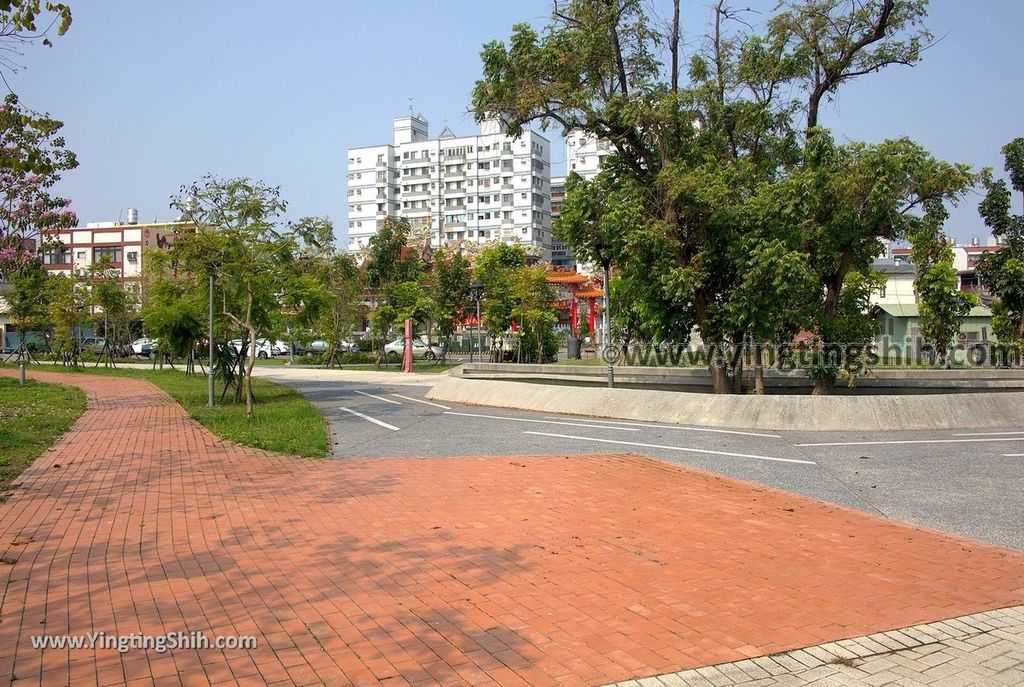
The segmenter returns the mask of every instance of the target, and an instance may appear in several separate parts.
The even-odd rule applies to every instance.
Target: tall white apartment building
[[[600,140],[592,134],[574,130],[569,132],[566,136],[566,174],[576,172],[586,179],[591,179],[597,175],[606,157],[613,152],[612,146],[608,141]]]
[[[446,125],[438,138],[429,138],[427,121],[417,114],[395,118],[392,144],[351,148],[348,152],[347,180],[348,226],[348,251],[357,252],[364,248],[387,216],[408,218],[414,231],[429,235],[432,246],[465,240],[482,243],[497,240],[534,246],[545,260],[550,256],[551,230],[550,141],[536,132],[526,131],[516,139],[505,134],[498,120],[484,120],[478,135],[457,137]]]
[[[575,130],[566,133],[566,163],[567,173],[576,172],[586,179],[593,179],[598,173],[605,159],[612,151],[610,143],[600,140],[591,134]],[[569,269],[576,268],[582,273],[590,274],[587,265],[577,265],[567,246],[553,239],[551,247],[551,263],[556,266]],[[565,187],[566,177],[551,178],[552,218],[558,218],[565,196]]]

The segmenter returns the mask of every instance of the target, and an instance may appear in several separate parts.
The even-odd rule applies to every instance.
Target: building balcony
[[[423,197],[427,197],[431,194],[431,190],[426,189],[424,190],[418,190],[402,191],[400,195],[402,199]]]
[[[440,159],[442,164],[448,164],[452,163],[463,162],[466,160],[466,156],[463,153],[458,155],[442,155]]]
[[[459,204],[457,205],[447,205],[442,209],[446,212],[453,211],[462,211],[466,210],[467,205],[463,204]]]

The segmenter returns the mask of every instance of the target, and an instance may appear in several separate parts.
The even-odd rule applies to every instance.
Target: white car
[[[131,349],[135,355],[142,356],[151,357],[158,347],[159,339],[141,338],[131,342]]]
[[[273,355],[278,356],[288,355],[290,351],[290,347],[288,343],[280,340],[275,340],[272,345]]]
[[[415,338],[411,340],[412,348],[412,355],[414,359],[418,358],[422,359],[433,360],[440,357],[444,351],[440,346],[434,345],[429,346],[419,339]],[[401,357],[404,355],[405,345],[404,338],[399,338],[384,346],[385,355]]]
[[[250,356],[254,356],[261,359],[266,359],[271,357],[275,354],[271,343],[268,339],[262,338],[256,340],[252,350],[249,353]],[[238,353],[242,351],[243,343],[242,338],[229,341],[229,345]]]

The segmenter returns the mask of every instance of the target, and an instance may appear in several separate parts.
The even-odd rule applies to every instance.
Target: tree
[[[432,297],[433,318],[440,338],[444,344],[442,348],[442,362],[450,347],[450,342],[458,321],[464,317],[470,306],[469,296],[471,279],[471,267],[469,261],[459,251],[442,249],[434,254],[433,273],[434,280]]]
[[[0,0],[0,77],[6,82],[5,72],[17,72],[20,67],[16,59],[21,56],[21,48],[38,40],[45,46],[51,47],[52,43],[49,37],[50,31],[56,27],[56,36],[63,36],[72,24],[72,14],[69,6],[64,3],[39,0]]]
[[[82,286],[74,276],[58,274],[48,276],[46,300],[48,307],[48,316],[53,328],[51,347],[56,355],[55,364],[59,362],[66,366],[78,366],[81,352],[79,344],[81,329],[88,321],[88,290]]]
[[[827,130],[821,129],[805,146],[805,163],[789,171],[784,179],[761,188],[773,198],[761,216],[764,221],[774,221],[779,230],[796,228],[798,245],[807,253],[808,265],[818,286],[808,307],[809,321],[823,348],[811,375],[815,377],[814,394],[828,393],[840,371],[838,359],[825,360],[825,349],[836,350],[865,345],[871,338],[871,322],[867,312],[867,299],[871,285],[863,280],[871,274],[870,264],[883,251],[883,240],[903,240],[927,227],[941,226],[944,203],[957,203],[977,179],[966,165],[941,162],[906,137],[877,144],[854,143],[836,146]],[[847,298],[844,290],[848,288],[856,289]]]
[[[242,359],[239,364],[240,388],[244,392],[247,418],[252,418],[254,397],[252,391],[251,374],[255,359],[255,341],[271,332],[297,245],[292,234],[278,231],[276,220],[287,206],[280,196],[280,189],[247,178],[221,179],[207,174],[201,181],[182,188],[180,194],[172,200],[172,207],[178,209],[188,226],[176,230],[172,252],[180,267],[202,282],[209,274],[214,276],[221,315],[242,335]]]
[[[950,346],[961,327],[963,319],[978,302],[977,295],[960,292],[958,275],[953,265],[954,255],[949,242],[938,231],[948,214],[940,205],[932,209],[932,221],[922,223],[918,230],[911,235],[912,247],[911,259],[917,270],[914,286],[919,306],[919,320],[922,337],[930,344],[935,352],[937,364],[945,369],[951,367]]]
[[[385,358],[383,348],[394,327],[406,318],[413,319],[419,324],[426,320],[431,306],[422,291],[421,282],[424,272],[424,265],[418,251],[408,245],[410,234],[409,222],[406,218],[397,219],[388,217],[384,220],[375,235],[370,239],[368,256],[364,267],[366,283],[370,290],[374,304],[369,315],[374,344],[378,352],[378,360]]]
[[[843,213],[829,217],[802,196],[822,200],[826,189],[841,190],[869,169],[863,145],[835,146],[820,126],[820,105],[850,81],[893,64],[915,64],[930,37],[921,27],[926,3],[922,0],[806,0],[782,4],[760,37],[722,0],[713,8],[712,35],[689,60],[688,84],[679,81],[678,28],[662,36],[645,14],[641,0],[571,0],[557,9],[542,35],[524,23],[515,25],[508,45],[493,41],[482,48],[483,75],[472,93],[477,118],[500,116],[514,135],[531,121],[586,132],[610,143],[614,151],[597,180],[568,189],[559,232],[573,248],[586,247],[595,227],[610,229],[617,275],[638,295],[634,306],[648,335],[683,340],[695,324],[712,350],[711,371],[716,392],[737,391],[743,341],[753,333],[790,329],[793,324],[769,310],[760,320],[758,303],[783,302],[792,280],[760,279],[760,287],[781,290],[764,294],[747,278],[750,254],[769,261],[756,267],[765,278],[780,264],[791,268],[804,261],[791,277],[815,276],[825,297],[802,314],[821,337],[831,341],[851,313],[841,311],[844,287],[851,272],[866,273],[862,251],[893,232],[880,220],[860,226],[852,203],[858,195],[871,201],[871,217],[915,212],[920,206],[916,185],[903,184],[890,193],[883,183],[850,188]],[[789,218],[767,234],[757,220],[758,204],[770,201]],[[866,151],[896,163],[904,147],[899,144]],[[843,227],[843,243],[830,241],[827,225]],[[665,79],[662,50],[668,45],[673,72]],[[775,190],[795,173],[800,179]]]
[[[5,292],[4,297],[8,304],[8,313],[17,332],[23,350],[27,352],[27,333],[34,331],[43,331],[49,327],[48,308],[48,292],[47,273],[38,259],[32,259],[23,263],[17,271],[10,274],[11,288]]]
[[[144,270],[144,279],[149,282],[148,299],[141,313],[148,335],[159,340],[158,351],[161,367],[165,355],[184,358],[186,362],[185,374],[190,375],[195,373],[194,363],[196,346],[204,340],[207,335],[205,318],[208,294],[192,275],[175,276],[171,267],[171,254],[162,250],[151,250],[145,255]]]
[[[292,224],[290,229],[300,242],[301,246],[291,274],[284,303],[292,341],[317,337],[329,342],[324,362],[328,368],[339,364],[343,349],[341,342],[347,339],[361,320],[363,312],[361,275],[353,256],[336,252],[333,223],[327,218],[305,217]]]
[[[1002,243],[1002,250],[985,254],[979,258],[977,270],[981,281],[992,295],[993,330],[1002,346],[1019,357],[1024,351],[1024,215],[1011,214],[1011,193],[1004,179],[994,179],[991,169],[985,169],[982,180],[987,193],[979,206],[979,211],[985,223]],[[1024,196],[1024,138],[1016,138],[1001,149],[1005,159],[1004,170],[1008,173],[1012,188]]]
[[[14,94],[9,94],[0,108],[0,279],[5,278],[25,265],[45,242],[46,232],[68,228],[77,225],[77,216],[69,209],[70,201],[52,194],[52,188],[63,172],[77,168],[77,158],[66,147],[60,133],[63,123],[48,116],[35,113],[23,108]]]

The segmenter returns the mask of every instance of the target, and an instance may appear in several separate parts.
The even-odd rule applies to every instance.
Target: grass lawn
[[[216,391],[218,405],[211,409],[207,407],[207,378],[200,373],[190,377],[177,370],[149,370],[118,368],[114,369],[84,365],[77,370],[50,364],[32,365],[28,371],[38,370],[47,372],[113,375],[147,380],[164,390],[183,406],[189,415],[216,435],[243,445],[303,457],[322,457],[327,454],[329,437],[326,420],[318,409],[296,391],[286,386],[267,380],[253,378],[253,388],[256,400],[253,421],[246,420],[244,402],[236,405],[230,389],[221,404],[219,385]]]
[[[20,387],[17,380],[0,376],[0,501],[15,479],[37,457],[53,444],[56,439],[67,430],[86,409],[86,397],[84,392],[77,388],[41,383],[29,380],[24,387]]]

